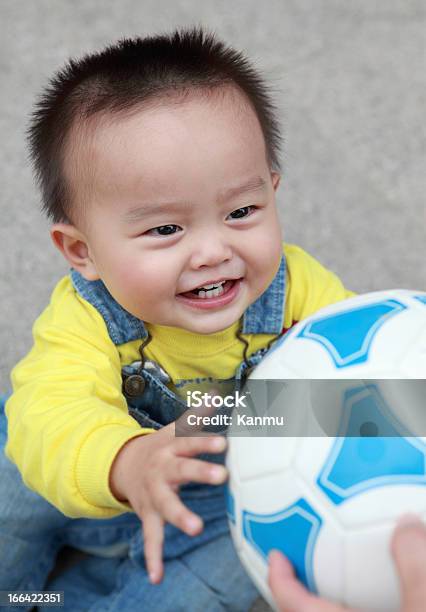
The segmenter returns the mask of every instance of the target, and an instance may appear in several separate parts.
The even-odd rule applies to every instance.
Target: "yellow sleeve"
[[[356,295],[345,288],[340,280],[335,274],[324,267],[315,259],[298,246],[294,245],[284,245],[284,252],[287,264],[286,293],[286,301],[284,321],[284,326],[288,329],[295,323],[309,316],[323,307]]]
[[[119,449],[130,439],[151,431],[142,428],[128,413],[125,399],[121,392],[121,366],[118,351],[110,339],[104,321],[96,309],[76,294],[69,278],[65,277],[57,285],[50,304],[35,323],[33,330],[34,344],[30,352],[12,371],[13,393],[5,405],[8,422],[8,439],[5,453],[18,467],[26,485],[40,494],[68,517],[108,518],[131,510],[128,504],[119,502],[111,493],[108,483],[110,468]]]

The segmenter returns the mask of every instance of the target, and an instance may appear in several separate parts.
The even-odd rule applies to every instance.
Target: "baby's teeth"
[[[209,298],[216,297],[222,294],[224,290],[222,286],[220,286],[215,289],[206,291],[201,290],[200,292],[199,290],[198,297],[201,298]]]
[[[210,290],[219,286],[219,287],[223,285],[226,282],[224,281],[219,282],[221,283],[211,284],[203,286],[203,289],[208,290]]]

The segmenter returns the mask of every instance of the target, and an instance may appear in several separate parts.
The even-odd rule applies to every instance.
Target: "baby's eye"
[[[230,213],[229,217],[233,219],[237,219],[244,218],[248,216],[254,211],[256,207],[251,205],[252,206],[247,206],[237,209],[231,213]]]
[[[166,236],[171,235],[175,233],[181,229],[179,226],[172,224],[167,224],[169,225],[165,225],[154,228],[148,231],[147,233],[151,235],[155,235]]]

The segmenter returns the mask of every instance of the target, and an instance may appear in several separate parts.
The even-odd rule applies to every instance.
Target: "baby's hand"
[[[121,501],[127,501],[142,521],[145,557],[148,574],[152,583],[159,583],[163,575],[162,550],[164,531],[164,521],[171,523],[189,535],[196,535],[202,531],[203,527],[202,519],[187,508],[181,501],[177,493],[179,485],[192,481],[213,484],[223,483],[227,477],[227,469],[223,466],[192,458],[201,453],[219,453],[225,450],[226,440],[219,436],[175,437],[175,422],[156,432],[131,439],[120,450],[115,459],[110,472],[110,487],[114,496]]]

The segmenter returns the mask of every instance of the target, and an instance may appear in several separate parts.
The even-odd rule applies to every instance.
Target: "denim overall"
[[[192,538],[168,523],[165,527],[163,554],[165,573],[161,585],[150,585],[145,568],[143,538],[139,519],[132,511],[110,519],[69,519],[43,498],[25,486],[15,465],[10,462],[2,450],[0,459],[0,590],[62,590],[65,594],[64,611],[83,612],[146,610],[150,612],[184,611],[191,612],[247,611],[257,596],[257,592],[241,566],[231,543],[227,523],[224,487],[192,483],[181,487],[180,497],[189,508],[203,518],[204,528],[201,534]],[[157,364],[142,359],[123,368],[123,392],[127,400],[129,412],[142,426],[159,428],[175,420],[186,408],[182,399],[167,386],[168,376]],[[87,281],[72,269],[71,278],[76,291],[97,309],[105,321],[111,340],[117,346],[135,340],[148,341],[148,334],[143,322],[124,310],[111,296],[101,281]],[[286,262],[283,256],[278,272],[269,287],[244,313],[241,330],[242,334],[258,334],[281,335],[283,328]],[[48,575],[54,566],[57,553],[64,546],[70,546],[87,553],[82,559],[46,583]],[[266,353],[267,347],[248,357],[244,349],[244,360],[234,373],[237,387]],[[7,432],[4,405],[0,401],[0,445],[4,448]],[[134,388],[126,386],[126,380],[135,374],[140,384]],[[207,456],[210,461],[223,461],[223,457]]]

